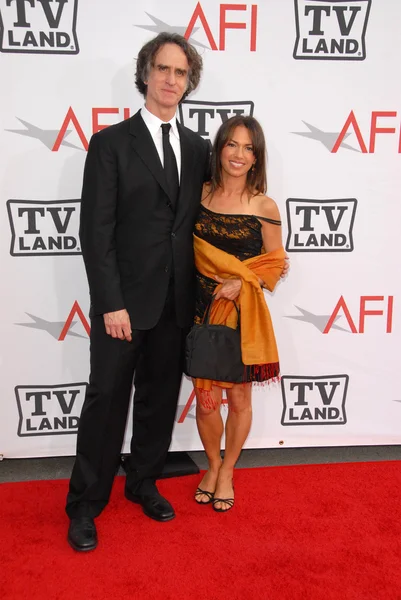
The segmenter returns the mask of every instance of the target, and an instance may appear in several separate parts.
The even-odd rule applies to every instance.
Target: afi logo
[[[346,420],[345,404],[349,378],[347,374],[312,377],[306,376],[282,376],[281,383],[283,402],[283,410],[281,424],[285,426],[292,425],[344,425]]]
[[[253,116],[254,104],[252,101],[226,102],[209,102],[184,100],[179,107],[180,122],[202,136],[209,139],[213,139],[220,125],[232,117],[242,115]]]
[[[379,125],[378,121],[380,118],[380,124],[383,125],[383,120],[388,118],[392,119],[397,118],[397,111],[372,111],[371,115],[369,136],[364,139],[355,115],[353,111],[351,111],[345,122],[343,127],[331,151],[332,153],[336,153],[343,142],[350,134],[349,130],[353,130],[356,136],[360,149],[361,153],[375,153],[376,138],[377,134],[397,134],[398,149],[398,153],[401,153],[401,130],[398,118],[395,124],[393,120],[386,124],[392,125],[391,127],[384,127]]]
[[[0,0],[0,34],[1,38],[0,47],[1,52],[56,54],[77,54],[79,49],[76,31],[77,6],[78,0]]]
[[[24,125],[25,129],[7,129],[6,131],[38,139],[51,151],[56,152],[63,146],[75,149],[81,149],[88,150],[88,139],[95,133],[107,127],[112,124],[111,122],[105,123],[103,121],[111,118],[114,123],[130,117],[130,109],[126,108],[120,109],[116,107],[95,107],[91,109],[91,119],[92,127],[90,132],[86,136],[77,116],[72,107],[69,107],[66,114],[59,123],[57,132],[53,138],[49,135],[52,130],[44,129],[21,119],[17,117],[18,120]],[[80,141],[80,145],[78,146],[66,140],[73,130],[74,130]],[[114,117],[106,117],[103,115],[114,115]]]
[[[19,423],[17,433],[19,437],[70,434],[76,434],[79,422],[79,418],[84,400],[87,383],[74,383],[51,386],[17,386],[15,390],[19,416]]]
[[[345,299],[341,296],[336,305],[323,331],[324,335],[328,333],[339,316],[341,311],[344,315],[353,334],[357,333],[361,334],[365,333],[365,316],[375,316],[384,317],[385,321],[385,333],[392,333],[393,310],[394,296],[387,296],[361,296],[360,298],[358,319],[356,320],[357,326],[352,318],[351,313],[346,303]],[[381,303],[385,302],[385,308],[381,307],[379,310],[375,305],[373,310],[367,308],[367,304],[372,302],[377,303]]]
[[[50,321],[30,313],[25,313],[30,317],[31,321],[27,323],[16,323],[16,325],[28,328],[41,330],[46,332],[58,341],[64,341],[67,335],[71,337],[75,337],[85,339],[90,336],[90,325],[78,302],[75,301],[65,321]],[[79,319],[86,335],[81,335],[73,330],[77,322],[76,317]]]
[[[214,28],[215,20],[211,21],[209,12],[209,21],[202,6],[201,2],[198,2],[193,13],[190,18],[187,26],[182,27],[182,24],[174,24],[163,22],[160,18],[147,13],[148,17],[153,21],[153,25],[135,25],[139,28],[150,31],[154,34],[166,31],[174,31],[183,35],[192,45],[204,48],[209,48],[214,51],[226,51],[226,32],[230,29],[235,29],[247,30],[248,35],[249,51],[256,52],[257,38],[257,26],[258,8],[256,4],[219,4],[218,22]],[[210,46],[206,46],[191,35],[196,34],[201,27]],[[241,36],[235,35],[235,43],[237,47],[240,40],[245,40],[244,33]],[[231,40],[234,36],[229,36]]]
[[[179,405],[177,408],[176,420],[178,424],[182,424],[188,416],[195,418],[194,416],[189,414],[190,412],[196,404],[196,399],[195,401],[196,396],[194,390],[192,390],[185,405]],[[227,398],[223,396],[221,405],[228,405]],[[225,393],[223,390],[223,394]]]
[[[90,326],[78,302],[75,301],[61,331],[59,336],[58,341],[64,341],[66,336],[69,332],[70,328],[75,325],[76,321],[72,321],[76,315],[80,320],[89,338],[90,335]]]
[[[79,224],[80,200],[48,201],[7,200],[7,207],[12,236],[10,252],[11,256],[40,256],[75,255],[81,253],[78,236]]]
[[[326,334],[332,329],[348,333],[361,334],[365,334],[365,321],[366,317],[376,316],[381,318],[379,323],[376,318],[375,323],[370,323],[370,329],[376,325],[376,330],[379,335],[383,330],[387,334],[392,333],[393,323],[393,316],[394,296],[361,296],[358,300],[358,309],[353,311],[354,319],[352,313],[343,296],[341,296],[334,308],[332,314],[319,314],[313,313],[301,307],[295,306],[301,314],[295,315],[286,315],[286,318],[305,322],[310,324],[317,328],[321,333]],[[349,330],[338,324],[344,315],[349,325]],[[373,306],[369,303],[375,302]],[[376,303],[380,303],[378,307]]]
[[[317,1],[309,0],[295,0],[295,11],[297,35],[293,55],[295,59],[330,60],[362,60],[366,59],[365,36],[370,8],[371,0],[321,0]]]
[[[350,252],[354,249],[352,233],[357,204],[357,199],[321,200],[311,200],[290,198],[286,201],[288,229],[288,235],[285,249],[289,252]]]
[[[351,111],[340,131],[335,132],[323,130],[303,120],[303,122],[310,131],[304,131],[292,132],[293,134],[320,142],[330,153],[337,153],[340,148],[363,153],[376,153],[377,134],[387,134],[396,135],[395,139],[388,140],[394,149],[401,154],[401,132],[400,123],[397,111],[372,111],[370,117],[370,127],[368,131],[363,133],[353,110]],[[349,144],[348,139],[351,134],[355,134],[357,144],[359,148]],[[391,121],[386,121],[383,119],[391,119]]]
[[[186,30],[184,35],[188,40],[196,25],[200,24],[203,28],[208,40],[211,49],[215,51],[224,51],[226,48],[226,29],[248,29],[248,24],[242,21],[238,22],[228,21],[228,17],[227,12],[239,11],[246,12],[250,12],[250,22],[249,26],[250,34],[250,51],[256,51],[257,27],[257,5],[235,4],[220,4],[218,45],[217,46],[216,39],[213,35],[212,30],[207,19],[200,2],[198,2]]]

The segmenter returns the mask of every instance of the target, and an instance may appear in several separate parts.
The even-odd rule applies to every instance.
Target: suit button
[[[167,266],[165,266],[164,271],[167,273],[169,271],[169,267]]]
[[[174,232],[172,232],[171,235],[172,238],[175,238],[176,237],[176,233]]]

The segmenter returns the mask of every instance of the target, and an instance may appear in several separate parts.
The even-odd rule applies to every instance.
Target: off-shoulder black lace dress
[[[227,253],[231,254],[242,261],[260,255],[263,251],[262,226],[260,221],[265,221],[274,225],[280,226],[282,222],[259,216],[236,214],[223,214],[212,211],[201,205],[199,214],[195,226],[195,235]],[[210,303],[213,292],[218,283],[196,271],[196,302],[195,323],[201,323],[206,309]],[[250,367],[246,369],[249,371],[246,381],[264,381],[263,370]]]

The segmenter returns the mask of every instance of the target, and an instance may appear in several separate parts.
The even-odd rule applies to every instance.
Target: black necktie
[[[179,184],[179,179],[176,159],[169,137],[169,132],[171,128],[171,123],[165,123],[161,125],[163,137],[164,170],[166,175],[167,182],[170,192],[173,208],[175,208],[178,200]]]

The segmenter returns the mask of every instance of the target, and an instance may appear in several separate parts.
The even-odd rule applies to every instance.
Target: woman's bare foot
[[[213,506],[215,510],[224,512],[233,507],[234,501],[233,473],[233,469],[225,470],[223,466],[219,471],[215,492],[215,499],[219,498],[223,500],[231,500],[233,501],[228,503],[224,502],[214,501]]]
[[[213,498],[216,487],[217,480],[219,475],[220,464],[214,468],[210,467],[203,477],[195,494],[195,500],[200,504],[206,504],[210,503]],[[208,492],[208,494],[201,493],[203,491]]]

